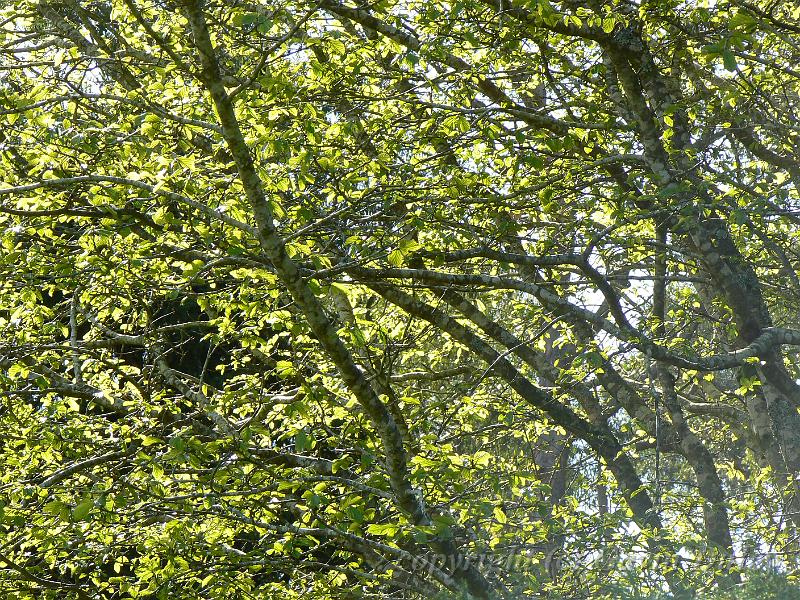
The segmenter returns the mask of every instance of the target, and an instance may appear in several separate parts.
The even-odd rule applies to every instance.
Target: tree
[[[723,594],[767,565],[790,577],[795,573],[800,509],[799,266],[799,8],[776,2],[599,1],[304,3],[14,0],[1,9],[0,283],[3,497],[1,588],[8,598],[439,597],[505,598]]]

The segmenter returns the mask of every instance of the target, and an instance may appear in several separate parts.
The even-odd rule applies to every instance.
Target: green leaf
[[[722,51],[723,62],[725,69],[729,71],[737,71],[737,66],[736,58],[731,51],[726,49]]]
[[[397,267],[402,267],[404,260],[404,255],[402,251],[398,249],[394,249],[388,256],[388,261],[392,266]]]
[[[387,537],[391,537],[395,536],[400,529],[400,526],[395,524],[372,524],[367,527],[366,531],[371,534],[381,536]]]
[[[72,516],[75,521],[80,521],[84,520],[88,517],[92,510],[94,506],[94,502],[91,500],[84,500],[84,501],[76,505],[72,512]]]
[[[280,378],[285,379],[293,376],[297,373],[293,363],[291,361],[281,360],[276,362],[276,372]]]
[[[295,447],[298,452],[303,452],[312,448],[314,442],[314,438],[310,436],[304,431],[300,430],[295,436]]]
[[[65,509],[68,515],[69,505],[64,502],[55,500],[57,501],[52,501],[45,504],[43,508],[45,513],[55,516],[64,517]]]

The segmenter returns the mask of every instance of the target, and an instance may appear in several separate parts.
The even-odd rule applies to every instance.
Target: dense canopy
[[[773,0],[385,0],[355,4],[348,0],[5,0],[0,11],[0,596],[11,599],[635,598],[735,594],[757,580],[782,587],[786,599],[800,564],[800,119],[800,6]]]

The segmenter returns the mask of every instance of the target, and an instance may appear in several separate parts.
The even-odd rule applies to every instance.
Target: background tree
[[[736,594],[744,578],[780,597],[797,569],[800,451],[798,220],[800,8],[776,2],[441,2],[311,3],[14,0],[0,9],[0,228],[0,385],[3,401],[1,590],[10,598],[348,598],[361,597],[586,598]]]

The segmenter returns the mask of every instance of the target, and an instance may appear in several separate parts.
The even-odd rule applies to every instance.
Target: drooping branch
[[[518,290],[531,294],[541,301],[548,308],[566,312],[613,335],[622,341],[628,342],[644,351],[650,351],[653,358],[671,365],[687,369],[710,371],[729,369],[744,364],[750,360],[773,352],[783,345],[800,345],[800,331],[776,327],[765,328],[760,335],[745,347],[727,353],[705,357],[697,356],[681,356],[654,342],[632,326],[620,327],[596,313],[565,300],[543,286],[533,282],[523,281],[509,277],[477,274],[449,273],[431,270],[394,268],[374,269],[359,267],[349,267],[347,272],[366,281],[384,281],[390,279],[407,279],[435,286],[480,286],[492,289]]]

